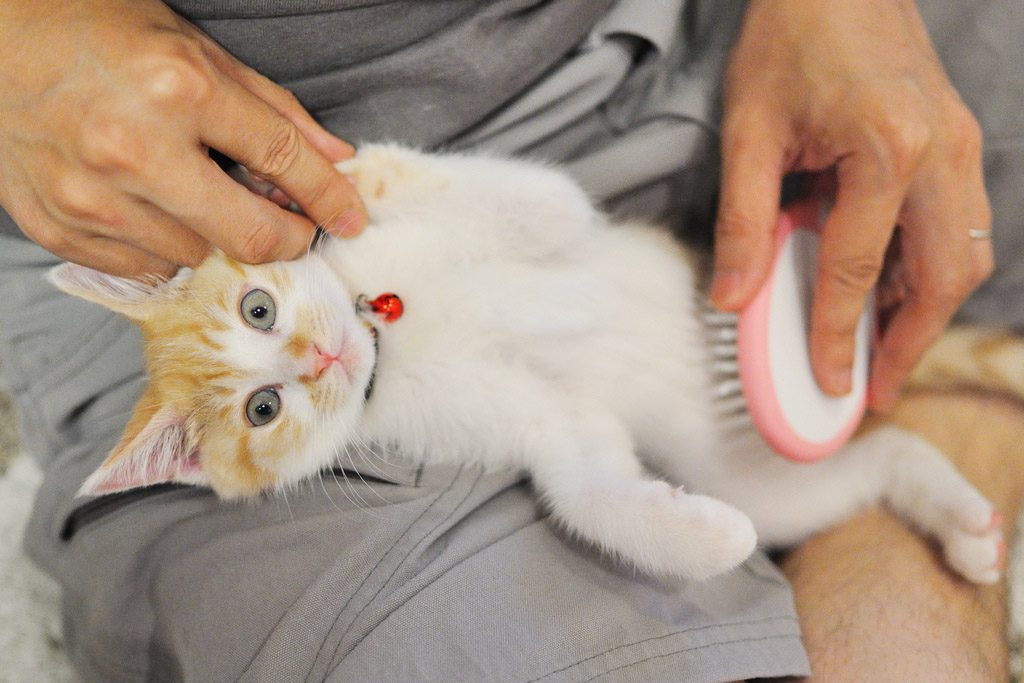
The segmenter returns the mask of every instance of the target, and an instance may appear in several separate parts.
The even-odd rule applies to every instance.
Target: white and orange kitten
[[[973,582],[997,581],[1002,543],[992,506],[933,447],[906,431],[878,428],[823,462],[799,465],[776,456],[750,429],[730,430],[715,407],[711,357],[690,255],[667,234],[645,226],[608,224],[571,180],[554,170],[523,162],[479,157],[430,155],[394,146],[369,145],[338,167],[356,182],[372,221],[364,235],[348,241],[331,240],[298,261],[249,266],[217,254],[166,283],[138,283],[67,264],[54,269],[51,279],[63,290],[107,306],[134,319],[144,330],[149,383],[118,447],[82,487],[82,494],[99,494],[170,481],[209,486],[226,499],[289,486],[369,446],[411,463],[463,463],[525,470],[559,526],[647,572],[693,578],[710,577],[739,565],[756,546],[794,543],[876,501],[884,501],[914,526],[940,540],[951,567]],[[389,323],[364,303],[390,291],[401,297],[405,313]]]

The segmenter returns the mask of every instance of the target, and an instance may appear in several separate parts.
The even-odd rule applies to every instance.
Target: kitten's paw
[[[692,556],[687,559],[684,575],[694,579],[709,578],[733,569],[745,561],[756,548],[757,534],[750,518],[743,512],[719,500],[704,496],[689,495],[684,497],[684,505],[689,509],[682,515],[683,533],[692,536],[700,548],[693,551]]]
[[[371,215],[387,209],[389,202],[396,200],[411,200],[419,196],[427,197],[442,190],[447,184],[439,174],[430,172],[430,166],[425,155],[396,145],[370,144],[361,148],[356,156],[336,164],[336,169],[347,176],[353,183]]]
[[[969,482],[932,446],[916,438],[907,439],[901,435],[907,446],[905,453],[919,456],[914,460],[904,463],[903,492],[895,498],[913,524],[940,539],[948,565],[967,580],[977,583],[993,583],[999,580],[1005,553],[1005,544],[1001,530],[1002,517],[987,498]]]
[[[955,526],[970,534],[980,535],[999,528],[1002,522],[1002,516],[984,496],[972,489],[963,495],[951,512]]]
[[[1001,528],[1002,516],[979,492],[964,481],[956,497],[946,501],[946,525],[938,530],[938,536],[942,540],[946,560],[950,567],[969,581],[985,584],[995,583],[999,580],[1005,559],[1006,547]]]
[[[943,540],[946,562],[958,573],[971,582],[982,584],[993,584],[999,581],[1005,562],[1006,546],[1001,530],[997,528],[981,534],[973,534],[958,530],[949,533]]]
[[[757,537],[751,519],[737,509],[719,500],[704,496],[687,494],[662,482],[634,482],[620,501],[605,508],[609,524],[615,524],[621,538],[606,544],[613,550],[649,573],[701,580],[729,571],[743,562],[755,549]]]

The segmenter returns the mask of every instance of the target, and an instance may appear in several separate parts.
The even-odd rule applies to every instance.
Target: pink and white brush
[[[781,213],[776,238],[776,254],[771,273],[755,298],[740,314],[737,335],[739,375],[753,423],[767,442],[783,456],[800,461],[814,461],[832,454],[852,436],[865,412],[874,302],[869,300],[857,327],[852,390],[843,397],[830,397],[819,388],[811,369],[809,349],[810,313],[816,275],[819,235],[830,203],[821,197],[810,197],[785,207]]]
[[[783,208],[776,231],[775,257],[770,274],[755,298],[736,318],[721,314],[706,316],[716,337],[720,365],[725,375],[738,372],[739,381],[725,382],[719,386],[719,400],[741,390],[743,407],[761,436],[782,456],[796,461],[813,462],[834,453],[850,438],[862,419],[865,410],[874,305],[869,301],[857,327],[852,389],[847,395],[838,398],[827,395],[819,387],[812,372],[809,350],[810,313],[816,275],[819,235],[830,204],[827,199],[817,196],[802,199]],[[730,346],[736,358],[727,358]],[[729,319],[735,326],[735,332],[729,329]]]

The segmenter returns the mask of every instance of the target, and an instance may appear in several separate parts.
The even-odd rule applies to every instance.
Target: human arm
[[[244,261],[257,262],[294,257],[304,252],[316,221],[338,234],[356,234],[366,220],[354,188],[331,165],[352,154],[352,147],[321,129],[291,94],[237,61],[204,34],[156,0],[84,0],[72,3],[7,0],[0,5],[0,78],[6,85],[0,96],[0,203],[30,238],[64,258],[119,275],[170,274],[180,265],[196,265],[213,245]],[[305,211],[306,217],[290,212],[234,183],[208,156],[209,147],[218,150],[280,188]]]
[[[990,227],[990,210],[982,179],[980,128],[947,79],[914,4],[908,0],[842,1],[752,0],[730,60],[724,100],[722,193],[716,230],[716,276],[711,297],[720,308],[738,310],[751,300],[769,270],[782,176],[789,171],[836,169],[837,201],[824,227],[819,250],[819,276],[812,309],[811,356],[818,383],[832,395],[849,391],[855,329],[867,293],[876,282],[897,223],[900,258],[897,277],[887,278],[880,296],[890,308],[873,363],[870,395],[873,408],[887,410],[914,364],[970,292],[991,273],[993,262],[990,242],[970,239],[969,230]]]

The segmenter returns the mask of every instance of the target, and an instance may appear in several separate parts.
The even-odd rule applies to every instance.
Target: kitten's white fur
[[[353,293],[395,291],[405,299],[407,313],[398,323],[383,325],[375,393],[357,427],[361,441],[385,443],[417,461],[477,462],[490,467],[525,467],[556,520],[573,532],[648,571],[704,578],[735,567],[750,553],[758,536],[764,545],[792,544],[852,514],[858,507],[881,500],[943,543],[951,566],[979,583],[997,580],[998,538],[991,505],[930,445],[906,432],[889,427],[873,432],[826,461],[811,465],[789,462],[774,454],[751,430],[739,436],[723,429],[714,407],[708,346],[700,318],[692,260],[668,235],[647,227],[607,225],[574,183],[556,171],[521,162],[473,157],[429,156],[396,147],[369,146],[339,168],[358,182],[374,224],[360,239],[333,244],[325,257]],[[639,458],[665,481],[649,479]]]
[[[359,239],[333,241],[301,261],[260,267],[286,269],[297,286],[281,292],[258,278],[249,284],[267,289],[277,302],[279,335],[262,334],[235,318],[217,340],[249,377],[237,390],[239,402],[261,385],[278,385],[284,407],[312,435],[274,466],[282,485],[310,476],[348,447],[353,455],[375,444],[414,462],[442,462],[525,469],[554,520],[569,531],[648,572],[694,578],[710,577],[739,565],[759,542],[769,546],[793,544],[876,501],[884,501],[916,527],[941,541],[950,566],[973,582],[997,581],[1001,540],[991,506],[931,445],[895,427],[875,430],[823,462],[801,465],[774,455],[747,423],[739,431],[715,409],[712,356],[702,319],[691,256],[668,235],[647,226],[608,224],[574,183],[560,172],[529,163],[480,157],[427,155],[395,146],[368,145],[338,168],[356,182],[372,223]],[[319,380],[332,392],[317,406],[296,380],[306,366],[282,350],[299,307],[312,311],[318,338],[344,351],[345,363]],[[351,305],[357,294],[399,293],[406,313],[394,323],[380,323],[373,396],[364,404],[361,395],[374,363],[373,340]],[[84,294],[90,279],[57,270],[52,278],[63,287],[95,301],[122,290],[103,281]],[[141,290],[127,286],[124,295],[136,300]]]

